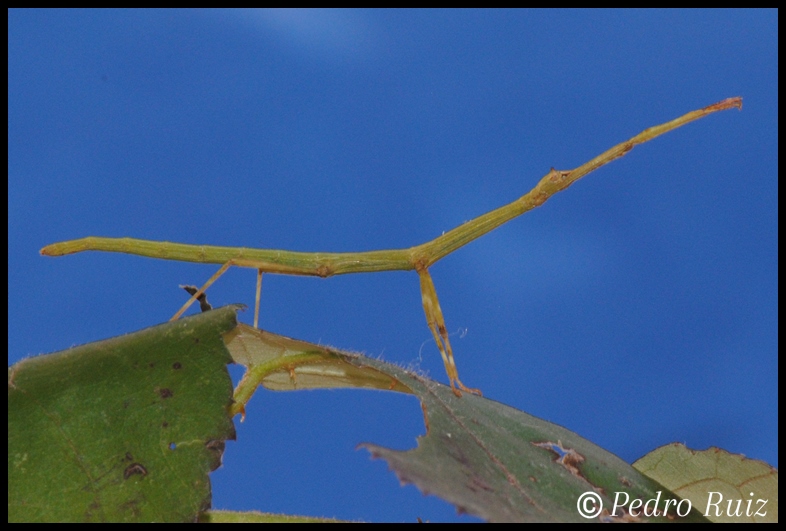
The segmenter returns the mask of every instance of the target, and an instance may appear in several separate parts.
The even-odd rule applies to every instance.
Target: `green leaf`
[[[276,391],[324,388],[365,388],[411,392],[405,385],[387,373],[367,366],[357,366],[351,362],[357,355],[268,332],[239,323],[237,327],[225,333],[224,338],[233,361],[246,367],[247,371],[235,391],[232,413],[244,413],[244,408],[259,385]]]
[[[427,435],[418,439],[418,448],[405,452],[392,450],[371,444],[362,445],[375,456],[385,458],[402,482],[415,484],[425,493],[434,494],[456,505],[459,511],[473,514],[490,521],[588,521],[579,515],[577,505],[580,495],[590,492],[602,501],[603,508],[593,521],[707,521],[695,511],[682,511],[683,517],[676,517],[675,504],[679,498],[617,457],[570,431],[494,401],[467,394],[458,399],[448,387],[384,362],[250,328],[242,324],[227,334],[227,346],[234,360],[250,368],[236,391],[236,399],[242,406],[260,383],[272,389],[283,390],[324,387],[366,387],[404,391],[418,395],[426,415]],[[656,518],[642,514],[644,502],[657,499],[662,510],[666,499],[674,500],[666,517]],[[617,492],[627,494],[627,509],[613,510]],[[652,501],[648,507],[650,516],[656,502]],[[634,499],[641,505],[629,506]]]
[[[257,511],[242,512],[219,510],[211,510],[200,514],[199,523],[340,523],[342,521],[331,518],[322,518],[302,516],[294,516],[279,514],[257,512]]]
[[[21,361],[8,369],[8,521],[195,521],[200,511],[210,507],[211,494],[208,473],[219,466],[226,438],[234,438],[234,426],[227,412],[231,402],[232,384],[225,366],[230,360],[220,335],[235,326],[235,307],[229,307],[123,336]]]
[[[703,451],[692,450],[679,443],[673,443],[656,449],[635,462],[633,467],[671,489],[685,499],[689,499],[696,508],[711,520],[717,522],[778,522],[778,471],[766,463],[713,447]]]

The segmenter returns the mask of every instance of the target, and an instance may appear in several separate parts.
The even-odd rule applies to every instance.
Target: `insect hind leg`
[[[443,316],[432,279],[426,269],[418,270],[423,305],[427,323],[431,331],[442,357],[452,390],[456,396],[461,396],[461,390],[481,396],[480,390],[466,387],[459,379],[457,370]]]

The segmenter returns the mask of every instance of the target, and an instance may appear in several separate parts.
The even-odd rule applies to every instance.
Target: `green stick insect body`
[[[171,319],[177,320],[196,299],[231,266],[254,268],[258,270],[256,305],[254,327],[258,324],[259,305],[262,273],[269,273],[326,277],[342,274],[402,270],[415,270],[419,274],[422,299],[427,322],[442,356],[451,387],[457,396],[461,396],[461,391],[480,393],[464,385],[459,379],[443,316],[428,268],[443,257],[516,217],[542,204],[556,193],[565,189],[582,177],[632,150],[635,146],[714,112],[734,108],[742,109],[742,98],[734,97],[686,114],[669,122],[649,128],[630,139],[613,147],[577,168],[566,171],[550,170],[531,191],[510,203],[480,216],[428,242],[410,248],[349,253],[298,252],[281,250],[195,245],[127,238],[88,237],[48,245],[41,250],[41,255],[58,256],[85,251],[118,252],[156,258],[189,262],[222,264],[221,268],[206,282]]]

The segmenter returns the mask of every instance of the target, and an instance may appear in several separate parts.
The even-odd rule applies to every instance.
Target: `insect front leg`
[[[193,293],[191,297],[169,321],[174,321],[180,318],[183,314],[206,290],[208,288],[234,264],[234,260],[230,260],[223,265],[200,289]]]

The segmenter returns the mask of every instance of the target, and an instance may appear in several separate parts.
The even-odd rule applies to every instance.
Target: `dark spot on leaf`
[[[561,465],[569,471],[574,476],[586,480],[578,468],[578,465],[586,459],[580,454],[572,449],[563,447],[561,442],[557,440],[557,443],[550,442],[532,443],[535,446],[547,449],[553,452],[558,456],[555,462]]]
[[[209,440],[204,446],[211,452],[212,456],[210,466],[210,470],[213,471],[220,467],[225,447],[225,442],[222,440],[213,440]]]
[[[162,424],[163,429],[164,428],[167,428],[169,426],[168,422],[164,421]]]
[[[101,504],[95,501],[93,501],[88,505],[86,513],[87,519],[89,521],[93,518],[96,512],[98,512],[101,507]]]
[[[124,479],[129,479],[132,475],[136,475],[138,474],[144,477],[147,475],[147,470],[142,464],[138,463],[132,463],[125,469],[124,474]]]
[[[155,363],[151,362],[148,364],[149,368],[153,368],[155,367]]]
[[[207,449],[221,451],[219,452],[223,452],[225,445],[224,441],[220,440],[209,440],[205,445]]]
[[[118,508],[124,513],[131,515],[134,519],[138,519],[141,514],[140,504],[140,500],[136,499],[131,499],[119,505]]]
[[[470,483],[468,486],[473,492],[477,492],[479,490],[483,490],[488,492],[492,492],[495,490],[481,478],[477,476],[473,476],[470,481]]]
[[[621,514],[612,515],[607,508],[603,508],[598,518],[601,523],[638,523],[642,522],[641,518],[629,514],[625,507],[620,507],[616,510]]]
[[[170,389],[166,388],[160,388],[158,392],[159,392],[160,396],[165,399],[173,396],[173,392]]]
[[[173,365],[173,369],[178,370],[182,368],[182,364],[179,362],[175,362]]]

